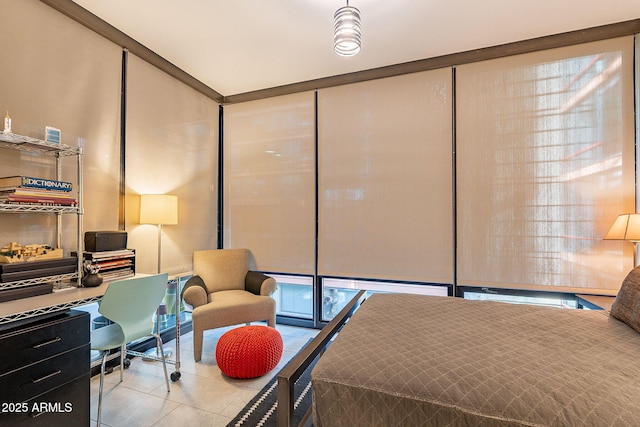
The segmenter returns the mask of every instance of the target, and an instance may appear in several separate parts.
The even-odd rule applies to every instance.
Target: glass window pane
[[[413,294],[437,296],[448,296],[450,287],[443,285],[436,285],[413,283],[390,282],[371,280],[341,279],[333,278],[322,278],[323,293],[322,310],[321,317],[322,321],[329,321],[356,295],[359,290],[366,290],[370,293],[379,292],[408,293]]]
[[[465,299],[476,300],[485,300],[521,304],[537,305],[561,308],[577,309],[577,303],[575,299],[566,298],[562,296],[552,297],[547,297],[531,295],[525,296],[508,294],[508,293],[501,294],[466,291],[462,293]]]
[[[268,275],[276,280],[277,284],[277,289],[273,296],[276,301],[276,314],[279,315],[303,318],[313,319],[313,278],[305,276],[294,276],[274,274],[269,273]]]

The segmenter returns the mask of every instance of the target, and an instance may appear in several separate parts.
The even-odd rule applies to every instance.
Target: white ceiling
[[[227,96],[294,83],[454,53],[640,18],[640,0],[351,0],[350,5],[359,8],[362,18],[362,50],[357,56],[348,58],[340,57],[333,53],[333,13],[347,2],[341,0],[73,0],[80,5],[221,94]]]

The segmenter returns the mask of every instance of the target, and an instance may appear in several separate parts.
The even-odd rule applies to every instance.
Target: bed
[[[612,309],[622,313],[622,321],[605,311],[574,310],[486,301],[473,301],[449,297],[435,297],[398,294],[374,294],[364,301],[328,347],[312,371],[313,425],[317,427],[368,426],[640,426],[640,358],[639,285],[640,270],[636,269],[633,279],[633,293],[621,290]]]

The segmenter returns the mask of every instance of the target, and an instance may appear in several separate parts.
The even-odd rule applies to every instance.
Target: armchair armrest
[[[270,296],[274,293],[277,288],[277,285],[275,279],[269,276],[253,271],[248,271],[248,272],[245,278],[245,290],[246,290],[256,295],[266,296]]]
[[[182,291],[182,299],[194,308],[207,303],[208,301],[207,289],[203,281],[199,276],[196,275],[188,279]]]

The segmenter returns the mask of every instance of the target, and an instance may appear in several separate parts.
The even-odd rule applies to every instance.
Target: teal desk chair
[[[153,316],[164,297],[167,285],[168,274],[164,273],[145,277],[139,277],[111,282],[100,303],[99,313],[114,323],[92,331],[91,336],[91,349],[102,351],[102,360],[100,378],[97,426],[101,426],[102,396],[106,360],[111,349],[121,348],[120,367],[120,383],[123,378],[124,361],[126,354],[126,344],[139,339],[150,336],[156,337],[157,348],[162,348],[162,341],[159,335],[153,333]],[[165,358],[163,352],[159,352],[163,363],[164,373],[168,393],[170,390]]]

